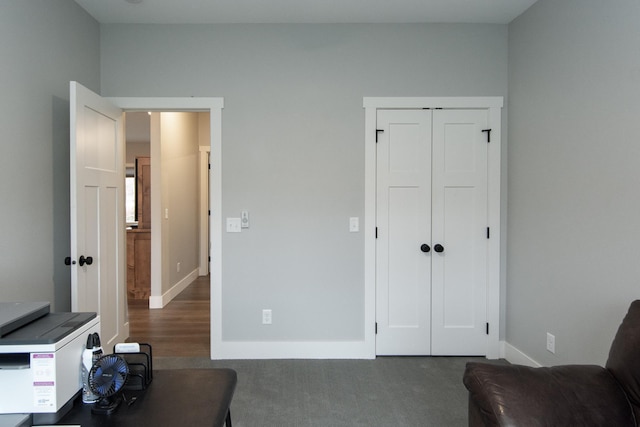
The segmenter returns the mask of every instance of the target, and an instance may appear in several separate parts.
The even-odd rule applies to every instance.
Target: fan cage
[[[121,356],[115,355],[105,355],[95,361],[89,374],[88,382],[91,389],[95,394],[102,398],[111,396],[120,391],[126,382],[129,371],[127,362]]]

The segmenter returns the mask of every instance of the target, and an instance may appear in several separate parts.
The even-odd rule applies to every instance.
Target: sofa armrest
[[[489,426],[620,426],[636,426],[632,409],[624,392],[615,379],[607,370],[599,366],[587,365],[570,365],[547,368],[533,368],[517,365],[495,365],[471,362],[467,364],[463,379],[464,384],[469,391],[470,426],[480,425]]]

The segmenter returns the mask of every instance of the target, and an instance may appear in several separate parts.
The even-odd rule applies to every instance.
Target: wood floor
[[[142,342],[149,343],[152,347],[154,357],[210,357],[210,287],[209,276],[204,276],[197,279],[162,309],[148,309],[148,300],[129,300],[130,342]]]

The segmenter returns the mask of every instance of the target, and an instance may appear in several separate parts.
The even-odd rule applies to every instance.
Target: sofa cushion
[[[635,300],[631,305],[618,330],[611,346],[606,367],[618,381],[625,391],[633,407],[636,419],[640,421],[640,300]]]
[[[472,362],[467,364],[463,381],[470,393],[470,398],[476,406],[485,426],[635,426],[633,411],[622,389],[614,377],[603,367],[588,365],[580,365],[558,366],[549,368],[533,368],[517,365],[496,365]]]

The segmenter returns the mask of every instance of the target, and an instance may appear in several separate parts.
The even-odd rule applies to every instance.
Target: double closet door
[[[487,261],[489,232],[488,223],[488,109],[385,110],[380,108],[377,112],[376,219],[377,234],[376,243],[376,354],[381,355],[485,355],[487,350]]]

